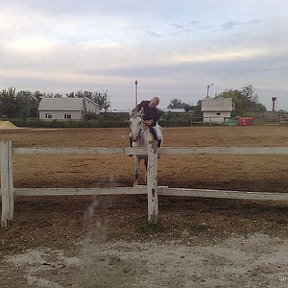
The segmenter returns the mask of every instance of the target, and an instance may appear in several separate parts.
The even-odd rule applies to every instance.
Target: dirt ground
[[[159,197],[159,224],[147,225],[147,201],[145,196],[121,196],[75,197],[18,197],[15,202],[14,222],[6,229],[0,229],[0,287],[54,287],[58,288],[75,287],[138,287],[160,287],[288,287],[288,221],[287,214],[288,202],[262,202],[237,200],[165,197]],[[205,188],[250,191],[287,192],[288,182],[288,156],[200,155],[194,156],[162,155],[158,165],[158,184],[171,187]],[[55,156],[51,155],[14,155],[13,159],[14,187],[104,187],[133,185],[133,158],[128,156],[80,155]],[[247,127],[210,127],[164,128],[164,147],[260,146],[288,147],[288,126],[251,126]],[[0,131],[0,141],[10,139],[15,147],[127,147],[128,129],[13,129]]]

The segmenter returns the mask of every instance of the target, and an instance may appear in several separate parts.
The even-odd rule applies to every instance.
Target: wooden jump
[[[288,193],[251,192],[219,190],[199,189],[170,188],[165,186],[157,186],[157,154],[194,155],[218,154],[225,155],[233,154],[248,155],[288,155],[288,147],[190,147],[186,148],[172,147],[167,147],[157,148],[156,141],[151,141],[147,149],[142,147],[132,148],[66,148],[68,147],[50,148],[37,147],[31,148],[13,148],[11,141],[2,141],[0,144],[0,162],[2,206],[2,213],[1,226],[6,227],[13,218],[14,212],[14,196],[46,196],[89,195],[93,196],[98,195],[147,194],[148,198],[148,222],[156,222],[158,217],[158,195],[215,198],[237,199],[258,200],[288,201]],[[42,154],[97,154],[148,155],[147,186],[122,187],[108,188],[14,188],[13,183],[13,163],[12,158],[14,154],[31,154],[35,155]]]

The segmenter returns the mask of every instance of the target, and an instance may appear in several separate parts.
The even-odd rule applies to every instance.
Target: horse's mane
[[[138,116],[143,116],[143,109],[142,107],[140,111],[138,110],[138,106],[137,106],[133,108],[130,114],[130,116],[134,118]]]

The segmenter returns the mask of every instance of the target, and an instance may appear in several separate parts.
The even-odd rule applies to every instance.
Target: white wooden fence
[[[288,147],[201,147],[179,148],[157,148],[156,141],[151,141],[147,149],[143,148],[39,148],[13,148],[11,141],[0,141],[1,179],[2,209],[2,214],[1,225],[6,227],[13,218],[14,210],[14,196],[31,196],[66,195],[91,195],[148,194],[148,222],[156,222],[158,217],[158,195],[177,196],[205,197],[210,198],[244,199],[257,200],[273,200],[288,201],[288,193],[251,192],[219,190],[199,189],[170,188],[163,186],[157,186],[157,158],[158,154],[174,154],[178,155],[191,154],[197,155],[212,154],[226,154],[275,155],[288,155]],[[131,154],[142,155],[148,155],[147,186],[122,187],[108,188],[14,188],[13,181],[13,171],[12,158],[14,154],[114,154],[118,154],[127,155]]]

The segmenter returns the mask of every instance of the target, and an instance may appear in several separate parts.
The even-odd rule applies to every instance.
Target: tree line
[[[7,89],[3,89],[0,93],[0,116],[3,118],[38,118],[38,109],[39,103],[43,97],[64,97],[60,94],[46,93],[42,93],[39,91],[32,92],[27,90],[23,90],[16,92],[16,88],[10,87]],[[266,107],[258,101],[258,96],[255,92],[255,89],[251,84],[239,90],[235,89],[226,90],[214,97],[217,98],[231,98],[235,108],[231,116],[240,116],[252,112],[261,113],[266,111]],[[107,91],[103,92],[78,91],[68,93],[64,96],[71,98],[80,98],[87,97],[99,105],[100,111],[107,111],[110,107],[110,96]],[[167,108],[172,110],[180,108],[188,112],[195,118],[202,118],[201,105],[201,99],[194,106],[186,103],[179,99],[176,98],[171,100]],[[169,118],[177,117],[170,114]]]
[[[242,88],[242,90],[234,89],[226,90],[221,93],[216,95],[215,98],[232,98],[232,102],[234,107],[234,111],[232,111],[231,116],[239,116],[244,115],[251,112],[256,113],[262,113],[266,111],[266,107],[263,104],[259,103],[258,96],[255,92],[255,88],[251,85]],[[188,103],[183,102],[179,99],[175,98],[175,99],[171,100],[167,108],[170,109],[178,109],[180,108],[185,110],[186,112],[191,111],[194,117],[202,117],[201,110],[201,100],[199,100],[195,106],[187,104]]]
[[[38,118],[38,107],[40,102],[42,98],[46,97],[51,98],[56,98],[63,97],[63,95],[56,93],[42,93],[39,91],[32,92],[28,90],[23,90],[16,92],[16,88],[12,87],[7,88],[9,89],[3,89],[0,93],[0,114],[1,118]],[[78,91],[68,93],[64,96],[71,98],[83,98],[85,97],[90,99],[99,105],[99,109],[106,111],[110,108],[110,103],[108,91],[102,92]]]

